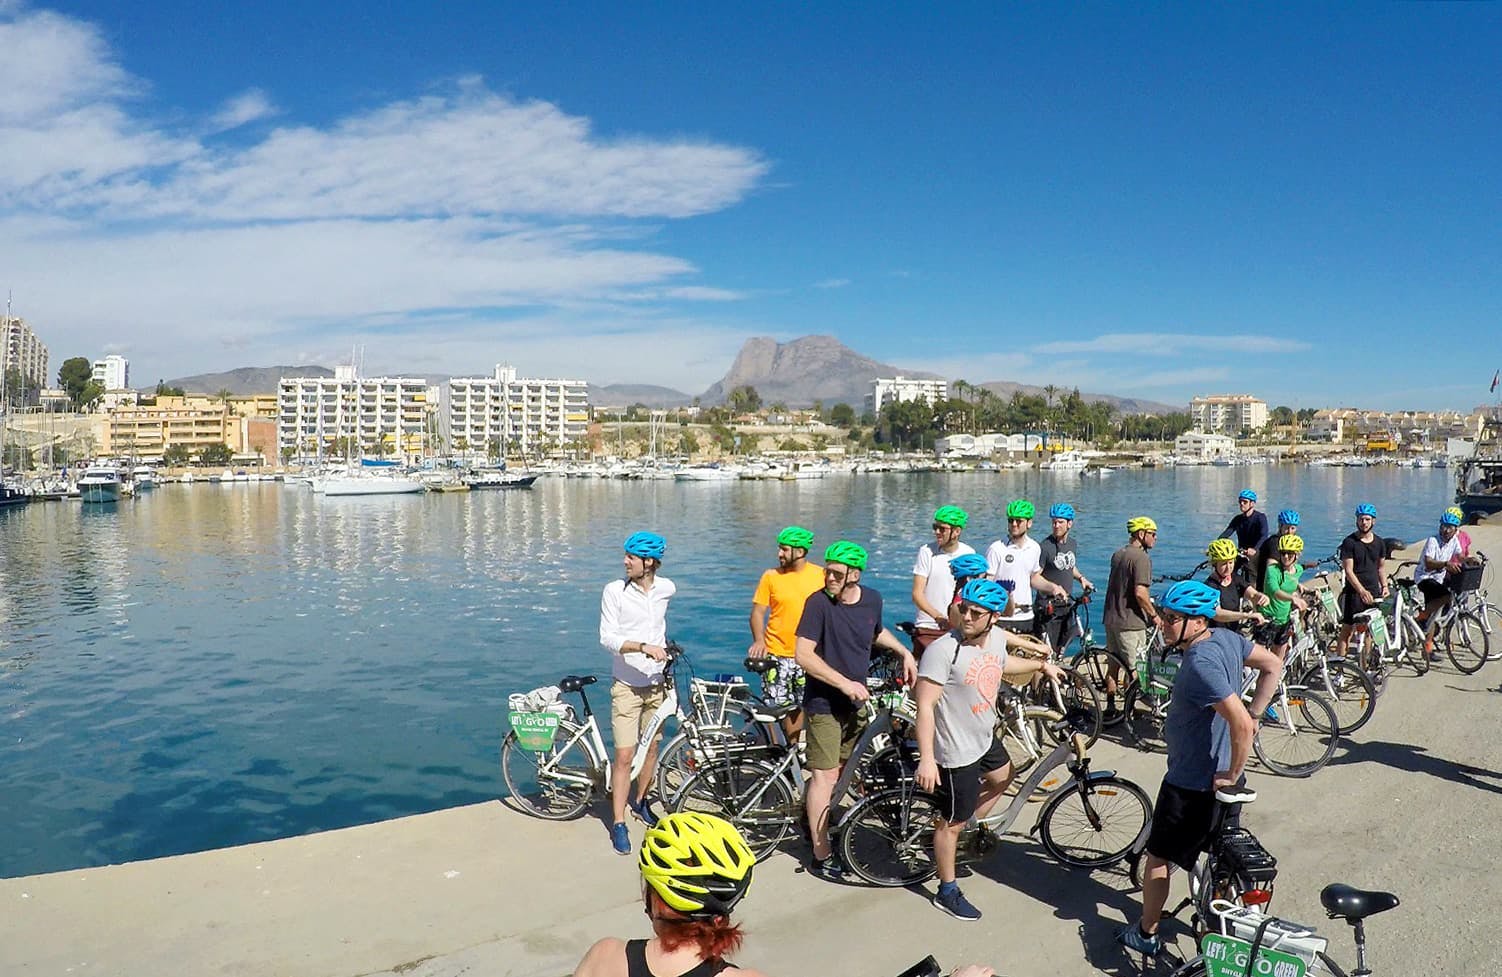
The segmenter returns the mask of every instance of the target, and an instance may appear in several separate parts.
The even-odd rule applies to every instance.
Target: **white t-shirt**
[[[1006,661],[1006,633],[997,627],[988,632],[984,645],[960,645],[957,633],[952,631],[938,638],[925,651],[919,663],[919,679],[932,681],[944,687],[935,708],[935,759],[939,766],[953,769],[976,762],[988,751],[993,740],[996,721],[995,703]]]
[[[988,547],[986,555],[990,575],[996,580],[1010,582],[1012,586],[1011,594],[1014,605],[1018,608],[1013,614],[1001,619],[1008,621],[1023,621],[1032,619],[1033,592],[1030,577],[1041,570],[1041,551],[1038,543],[1029,537],[1024,537],[1020,545],[1014,545],[1008,540],[997,540]]]
[[[1430,537],[1426,540],[1419,565],[1415,571],[1415,582],[1432,580],[1443,583],[1446,577],[1446,569],[1429,570],[1425,561],[1432,560],[1449,562],[1460,557],[1462,550],[1458,532],[1448,543],[1442,544],[1437,536]]]
[[[912,572],[914,576],[926,577],[926,583],[923,590],[925,599],[930,606],[945,609],[951,602],[954,590],[954,580],[948,565],[951,559],[960,555],[974,553],[973,547],[959,541],[952,552],[942,552],[936,542],[929,542],[918,551]],[[915,626],[922,628],[948,627],[947,619],[942,625],[922,610],[915,608]]]

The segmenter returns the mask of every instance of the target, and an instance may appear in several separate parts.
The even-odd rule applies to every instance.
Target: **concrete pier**
[[[592,939],[646,935],[634,859],[615,856],[598,818],[558,824],[522,817],[498,801],[423,816],[226,850],[0,882],[0,975],[319,977],[386,974],[414,977],[558,977],[569,972]],[[1347,970],[1353,963],[1348,927],[1323,918],[1318,891],[1331,880],[1396,891],[1404,905],[1369,922],[1370,959],[1376,972],[1411,976],[1492,973],[1502,960],[1493,925],[1502,902],[1492,881],[1502,844],[1502,763],[1494,744],[1502,702],[1502,665],[1493,663],[1474,676],[1459,676],[1445,661],[1424,677],[1395,675],[1371,722],[1342,747],[1333,764],[1305,781],[1252,772],[1260,796],[1246,820],[1280,862],[1274,911],[1319,927]],[[742,958],[773,975],[894,975],[931,951],[947,966],[980,959],[1015,977],[1137,973],[1112,942],[1112,933],[1139,905],[1123,873],[1077,871],[1052,862],[1033,839],[1015,835],[961,884],[986,918],[963,925],[931,908],[924,892],[839,886],[812,879],[799,867],[803,852],[776,854],[759,867],[741,917],[751,935]],[[1155,794],[1163,762],[1102,740],[1096,768],[1115,767]],[[1478,546],[1502,556],[1502,527],[1470,527]],[[1173,902],[1186,889],[1176,876]]]

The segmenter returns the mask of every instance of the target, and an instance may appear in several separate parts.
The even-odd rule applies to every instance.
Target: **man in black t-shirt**
[[[1073,506],[1068,503],[1057,503],[1050,508],[1052,533],[1040,542],[1040,569],[1044,578],[1062,588],[1072,597],[1074,581],[1078,581],[1085,591],[1093,590],[1093,585],[1078,568],[1077,543],[1070,535],[1075,514]],[[1056,610],[1052,615],[1035,611],[1034,635],[1047,638],[1052,648],[1062,651],[1076,635],[1074,612],[1063,613]]]
[[[1387,543],[1373,533],[1378,510],[1369,503],[1361,503],[1355,510],[1356,530],[1343,540],[1338,551],[1344,575],[1344,587],[1341,593],[1341,629],[1336,648],[1336,654],[1343,657],[1346,653],[1356,616],[1389,597],[1389,586],[1384,570],[1384,561],[1387,554]]]

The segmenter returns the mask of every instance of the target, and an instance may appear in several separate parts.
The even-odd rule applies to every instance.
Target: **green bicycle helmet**
[[[1006,519],[1025,519],[1032,520],[1035,516],[1035,505],[1026,499],[1017,499],[1009,503],[1006,509]]]
[[[945,505],[936,510],[933,515],[933,522],[950,525],[959,528],[964,528],[968,520],[968,515],[965,510],[953,505]]]
[[[866,550],[860,546],[852,542],[844,540],[839,540],[827,547],[823,557],[825,563],[838,563],[859,570],[864,570],[867,564],[868,556]]]
[[[814,541],[814,533],[800,526],[789,526],[780,531],[777,537],[777,544],[807,550],[811,549]]]

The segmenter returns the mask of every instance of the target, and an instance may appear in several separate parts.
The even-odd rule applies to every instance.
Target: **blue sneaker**
[[[964,897],[958,886],[951,883],[947,885],[941,884],[938,891],[932,898],[932,902],[937,908],[962,921],[975,921],[980,919],[983,914]]]
[[[630,855],[633,851],[628,830],[625,823],[617,822],[610,829],[611,842],[616,853],[622,855]]]
[[[833,853],[823,860],[816,858],[812,860],[812,873],[828,881],[841,883],[845,881],[846,870],[837,854]]]
[[[1277,723],[1281,721],[1278,713],[1274,706],[1269,705],[1264,712],[1264,721],[1271,723]]]
[[[632,814],[649,828],[655,827],[659,819],[651,809],[648,801],[644,798],[640,800],[628,800],[628,807]]]
[[[1143,932],[1137,924],[1129,924],[1117,932],[1116,941],[1128,949],[1148,956],[1155,957],[1161,954],[1162,950],[1161,938],[1155,934],[1150,935]]]

